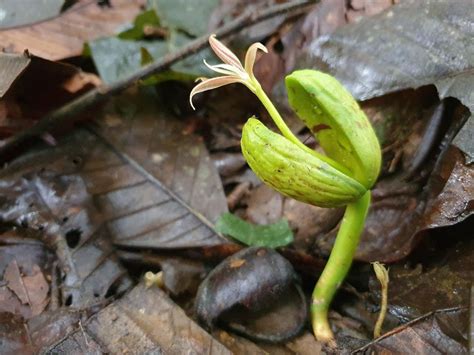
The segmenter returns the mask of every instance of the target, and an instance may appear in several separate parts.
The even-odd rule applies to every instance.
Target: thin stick
[[[33,126],[12,137],[7,143],[0,148],[0,162],[6,162],[8,156],[17,153],[15,150],[25,144],[28,140],[39,136],[65,122],[70,123],[77,120],[77,114],[115,94],[119,93],[139,80],[143,79],[164,70],[173,64],[190,56],[208,46],[208,33],[198,38],[181,48],[142,68],[129,76],[110,85],[102,85],[86,93],[72,101],[46,115]],[[295,0],[283,4],[260,10],[246,11],[240,16],[224,25],[215,31],[217,37],[223,38],[235,33],[244,28],[285,13],[290,12],[304,8],[317,2],[319,0]]]

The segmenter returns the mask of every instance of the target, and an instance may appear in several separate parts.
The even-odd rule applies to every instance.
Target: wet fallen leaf
[[[127,165],[121,162],[123,172],[113,186],[107,176],[108,168],[97,169],[88,176],[91,180],[90,191],[99,195],[98,202],[102,212],[108,214],[109,228],[117,245],[144,248],[163,248],[194,247],[224,243],[227,241],[216,235],[213,225],[221,214],[227,211],[226,201],[219,176],[201,139],[195,135],[183,134],[183,127],[181,123],[164,113],[157,115],[154,96],[138,95],[112,102],[109,114],[114,114],[121,122],[120,126],[108,127],[103,121],[96,133],[111,147],[111,151],[118,155]],[[137,109],[128,116],[120,112],[127,102]],[[133,174],[134,178],[123,179],[127,174]]]
[[[441,310],[427,314],[413,321],[391,331],[380,338],[355,351],[354,354],[376,354],[393,353],[416,354],[420,353],[435,354],[468,354],[468,337],[467,333],[468,325],[468,313],[466,309],[453,309]]]
[[[306,51],[308,45],[321,36],[328,35],[333,32],[338,28],[350,23],[359,21],[365,17],[374,15],[392,6],[395,1],[389,0],[368,1],[354,0],[349,1],[341,0],[320,0],[314,7],[304,18],[296,23],[287,33],[283,33],[281,39],[284,49],[282,56],[285,62],[286,72],[294,70],[295,64],[302,53]]]
[[[312,66],[325,64],[329,69],[351,92],[358,100],[364,100],[402,89],[420,87],[468,70],[472,64],[472,47],[469,46],[470,40],[469,23],[473,20],[469,2],[459,1],[453,4],[442,2],[427,2],[407,1],[399,4],[373,17],[366,18],[358,23],[341,28],[330,35],[318,38],[308,47],[307,60],[311,60]],[[393,55],[403,47],[403,55]],[[346,64],[349,59],[352,65]]]
[[[104,110],[103,116],[112,115],[116,117],[117,124],[110,128],[105,120],[100,122],[100,127],[93,128],[94,132],[79,130],[59,142],[57,147],[35,152],[20,159],[2,172],[4,178],[14,173],[17,177],[22,170],[31,172],[46,171],[21,182],[4,182],[5,190],[18,185],[23,192],[22,198],[16,201],[22,204],[7,218],[21,224],[23,215],[31,210],[29,199],[33,199],[38,209],[42,203],[30,188],[34,186],[42,193],[56,216],[54,220],[61,225],[61,230],[72,245],[67,250],[82,246],[93,235],[109,233],[117,245],[141,248],[175,248],[209,246],[228,242],[214,233],[213,224],[227,208],[219,177],[204,146],[197,136],[182,134],[182,125],[176,120],[164,114],[157,120],[155,104],[156,97],[144,95],[140,99],[132,94],[110,102],[110,106]],[[74,252],[77,258],[88,258],[94,255],[100,262],[102,253],[93,245],[89,245],[90,251],[82,253]],[[85,275],[93,270],[93,264],[81,260],[81,268],[86,268]],[[34,220],[35,229],[48,224],[49,218],[44,221]],[[28,213],[26,220],[38,216]],[[68,203],[72,197],[75,202],[71,207]],[[54,197],[66,193],[62,200]]]
[[[145,1],[141,0],[109,0],[110,6],[101,6],[95,1],[81,1],[74,7],[56,18],[29,26],[0,31],[0,41],[3,51],[21,53],[26,49],[34,55],[51,60],[59,60],[80,55],[83,50],[83,42],[114,33],[119,27],[128,21],[132,22],[133,18],[137,15]]]
[[[469,291],[471,283],[474,278],[474,243],[471,239],[473,221],[468,220],[451,227],[435,230],[430,233],[430,238],[424,241],[410,258],[404,262],[394,265],[390,268],[389,301],[388,311],[403,323],[435,310],[456,307],[465,307],[469,305],[470,296]],[[369,285],[372,295],[376,303],[380,297],[379,286],[372,276]]]
[[[122,298],[114,302],[87,321],[82,323],[83,326],[48,350],[57,353],[94,352],[121,353],[127,352],[134,353],[148,353],[152,352],[181,354],[186,353],[232,354],[223,345],[213,338],[189,318],[185,314],[177,305],[173,303],[163,291],[155,287],[147,289],[142,285],[138,285],[130,292]]]

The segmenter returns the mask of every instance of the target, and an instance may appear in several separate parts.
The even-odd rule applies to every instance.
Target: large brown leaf
[[[185,353],[200,354],[232,354],[229,350],[203,330],[193,321],[175,304],[168,297],[164,292],[155,287],[147,289],[142,285],[138,285],[133,290],[120,300],[116,301],[90,319],[77,330],[49,350],[54,353],[131,353],[135,354],[148,353],[181,354]]]
[[[78,203],[82,209],[87,201],[90,208],[89,219],[97,221],[93,228],[88,226],[87,220],[70,220],[60,200],[56,201],[55,211],[62,219],[68,217],[66,232],[80,230],[86,237],[101,227],[111,236],[116,245],[164,249],[217,245],[227,241],[214,233],[213,222],[227,209],[220,179],[203,143],[196,136],[182,134],[183,125],[171,117],[157,111],[154,100],[156,96],[133,95],[121,97],[111,102],[99,124],[89,130],[79,130],[64,139],[55,147],[32,153],[18,160],[2,173],[5,178],[14,172],[18,177],[20,168],[30,172],[44,171],[40,175],[53,176],[61,182],[64,190],[76,193],[64,199],[83,197]],[[27,183],[23,188],[24,196],[35,195]],[[29,205],[25,202],[20,209],[20,214],[29,212]],[[4,219],[13,219],[21,223],[17,216]]]
[[[145,4],[145,0],[109,0],[110,6],[100,6],[99,2],[83,0],[70,10],[53,19],[28,26],[10,29],[0,32],[0,46],[4,51],[21,53],[25,50],[40,57],[51,60],[59,60],[80,55],[83,50],[83,44],[87,41],[114,33],[123,23],[132,22],[134,18],[141,10],[141,6]]]

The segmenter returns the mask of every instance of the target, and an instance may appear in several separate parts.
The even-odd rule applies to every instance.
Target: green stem
[[[364,225],[370,203],[370,191],[367,191],[359,200],[348,205],[347,207],[337,235],[336,240],[328,261],[317,283],[313,292],[312,299],[311,311],[313,331],[318,340],[331,343],[334,342],[334,337],[328,321],[328,312],[330,304],[337,290],[345,278],[350,268]]]
[[[347,175],[351,176],[350,172],[345,167],[328,157],[318,153],[305,145],[297,138],[286,124],[281,116],[258,82],[254,83],[255,88],[254,92],[266,109],[283,136],[296,145],[302,149],[316,156],[321,160],[325,162],[344,173]]]

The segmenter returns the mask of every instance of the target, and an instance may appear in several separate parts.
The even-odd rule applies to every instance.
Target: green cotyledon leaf
[[[366,116],[350,93],[333,76],[314,70],[299,70],[286,77],[286,83],[290,105],[298,116],[313,133],[328,156],[349,169],[353,175],[353,177],[368,189],[372,187],[378,176],[381,164],[381,152],[379,143],[372,127]]]
[[[302,149],[284,137],[271,131],[255,118],[250,118],[243,128],[241,146],[244,157],[256,175],[266,183],[281,193],[285,195],[300,201],[323,207],[336,207],[343,206],[360,198],[367,190],[362,184],[338,170],[309,152]]]

